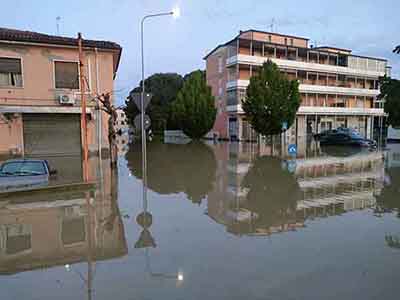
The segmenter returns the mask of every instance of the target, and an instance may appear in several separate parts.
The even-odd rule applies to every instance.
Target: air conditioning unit
[[[69,94],[59,94],[58,97],[59,103],[63,105],[71,105],[75,104],[75,95],[71,93],[67,93]]]

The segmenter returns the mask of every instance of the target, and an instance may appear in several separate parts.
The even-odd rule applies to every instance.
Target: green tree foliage
[[[216,109],[214,103],[214,98],[211,92],[211,88],[207,86],[204,72],[198,70],[191,73],[187,78],[180,92],[178,93],[176,101],[172,105],[172,117],[186,135],[194,139],[200,139],[212,129],[216,115]]]
[[[165,129],[178,129],[177,126],[170,117],[170,104],[175,100],[177,95],[183,84],[183,79],[181,75],[174,73],[156,73],[145,79],[145,88],[146,92],[152,93],[153,97],[150,103],[146,109],[146,112],[150,117],[152,124],[152,130],[155,132],[159,132]],[[140,112],[133,99],[127,98],[125,111],[130,123],[133,124],[134,119]],[[140,93],[142,89],[142,82],[138,86],[131,91]]]
[[[394,127],[400,126],[400,80],[392,79],[386,76],[380,79],[380,83],[381,89],[381,93],[377,98],[385,100],[384,109],[388,116],[387,120],[388,124]]]
[[[276,64],[269,60],[263,64],[258,74],[257,74],[250,79],[250,83],[247,89],[247,96],[242,102],[242,107],[251,125],[256,132],[265,135],[270,135],[279,134],[282,130],[282,123],[287,122],[289,128],[293,123],[295,119],[296,113],[300,105],[301,100],[297,81],[288,79],[286,75],[282,74]]]

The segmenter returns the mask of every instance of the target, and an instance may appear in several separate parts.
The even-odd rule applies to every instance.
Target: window
[[[22,79],[21,64],[21,60],[17,58],[0,58],[0,87],[22,87]]]
[[[287,45],[287,38],[284,38],[284,44]]]
[[[84,217],[71,217],[63,220],[62,223],[61,238],[64,246],[69,245],[70,245],[78,243],[83,242],[86,240],[85,220]]]
[[[53,64],[55,64],[55,88],[60,89],[79,89],[79,78],[78,63],[76,62],[67,62],[57,61]]]
[[[218,72],[221,73],[222,73],[223,69],[223,61],[222,57],[218,57]]]
[[[270,34],[268,37],[268,41],[271,43],[272,42],[272,38]]]
[[[290,40],[290,45],[293,46],[294,42],[292,37]]]
[[[19,161],[15,162],[9,162],[4,164],[0,170],[0,174],[3,175],[19,175],[24,176],[41,175],[45,175],[47,172],[45,165],[41,162]]]
[[[31,234],[32,230],[31,225],[25,224],[15,224],[11,225],[5,225],[4,232],[5,230],[6,254],[10,255],[14,255],[31,249]]]

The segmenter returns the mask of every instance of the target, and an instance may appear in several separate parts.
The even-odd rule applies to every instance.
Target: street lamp
[[[180,15],[180,9],[176,6],[172,11],[168,12],[153,14],[146,15],[142,18],[141,23],[141,51],[142,85],[142,89],[140,106],[141,112],[141,128],[142,150],[142,165],[143,175],[142,173],[143,179],[143,198],[147,197],[146,192],[147,194],[147,172],[146,167],[147,169],[146,162],[147,158],[146,149],[146,143],[145,120],[145,109],[144,105],[145,89],[144,53],[144,24],[145,20],[151,18],[155,17],[168,16],[172,16],[177,19]],[[144,211],[147,212],[147,207],[144,207]]]

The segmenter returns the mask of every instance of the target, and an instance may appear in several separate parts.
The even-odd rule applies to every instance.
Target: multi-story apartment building
[[[34,32],[0,28],[0,153],[23,155],[81,153],[81,128],[80,124],[81,102],[81,90],[80,81],[78,40],[74,38],[48,35]],[[89,40],[84,39],[82,43],[83,47],[83,75],[86,85],[85,91],[87,102],[88,129],[89,151],[97,151],[101,149],[108,149],[108,115],[97,108],[97,103],[93,100],[95,95],[113,91],[113,83],[119,64],[122,48],[117,44],[113,42]]]
[[[289,78],[298,80],[302,101],[294,124],[289,130],[290,134],[301,137],[327,129],[343,126],[355,128],[366,137],[372,137],[375,119],[383,117],[384,113],[381,102],[376,99],[379,94],[379,86],[378,81],[380,77],[390,73],[390,68],[385,59],[362,56],[352,54],[351,50],[325,46],[321,47],[310,46],[308,39],[300,37],[254,30],[241,31],[234,39],[218,46],[206,55],[207,82],[211,86],[213,94],[216,98],[216,105],[218,112],[213,131],[221,138],[236,138],[242,140],[254,139],[256,135],[248,124],[242,110],[241,103],[246,94],[246,88],[251,77],[257,73],[264,62],[270,60],[277,64],[281,71],[286,74]]]

